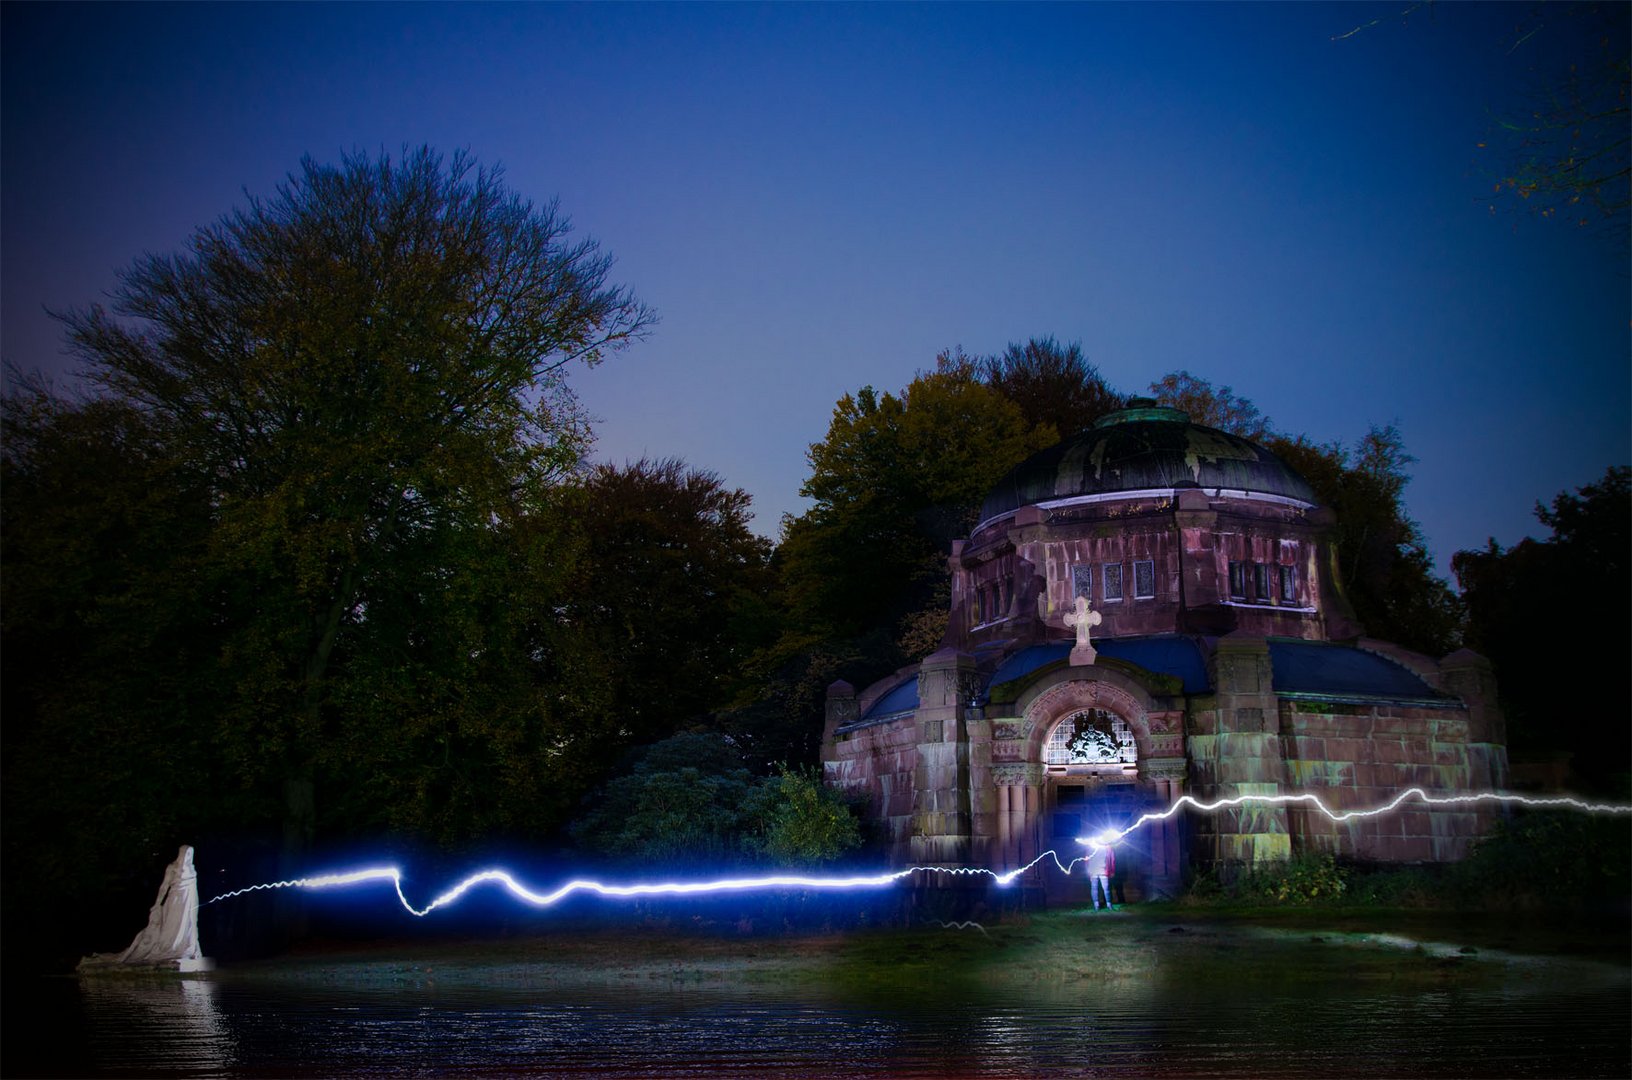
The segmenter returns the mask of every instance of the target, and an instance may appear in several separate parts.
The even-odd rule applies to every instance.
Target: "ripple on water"
[[[394,992],[272,988],[221,980],[131,979],[59,982],[19,1011],[7,994],[6,1075],[277,1076],[407,1076],[456,1071],[480,1075],[741,1076],[1213,1076],[1222,1077],[1625,1076],[1632,1072],[1632,990],[1623,971],[1563,983],[1510,981],[1500,986],[1293,985],[1280,987],[1089,985],[970,1002],[926,987],[921,994],[886,1000],[849,1001],[719,986],[659,986],[553,995],[546,990],[408,987]]]

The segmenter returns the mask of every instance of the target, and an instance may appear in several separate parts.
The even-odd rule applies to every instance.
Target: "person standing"
[[[1091,900],[1095,911],[1099,910],[1101,893],[1103,896],[1106,910],[1111,910],[1110,878],[1115,872],[1114,852],[1110,844],[1096,840],[1090,846],[1090,850],[1086,861],[1089,880]]]

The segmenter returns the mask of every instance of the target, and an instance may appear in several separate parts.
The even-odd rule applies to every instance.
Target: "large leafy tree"
[[[124,272],[110,303],[61,316],[97,400],[82,405],[12,402],[8,447],[7,522],[20,517],[23,502],[68,475],[74,494],[52,518],[62,537],[108,502],[112,521],[141,520],[132,530],[97,529],[95,543],[50,555],[45,540],[7,535],[7,588],[55,595],[80,582],[93,599],[67,608],[97,613],[69,624],[62,647],[86,659],[107,652],[135,696],[210,703],[187,719],[190,731],[206,725],[212,761],[240,790],[275,794],[284,807],[286,848],[298,851],[320,826],[318,791],[330,791],[345,823],[450,820],[479,829],[478,802],[493,776],[522,790],[549,790],[528,760],[569,760],[574,717],[597,681],[548,615],[558,606],[559,561],[581,547],[547,524],[558,483],[576,467],[589,433],[565,379],[570,364],[590,363],[644,335],[654,315],[609,277],[611,261],[592,241],[575,239],[554,205],[535,206],[507,189],[498,171],[422,149],[325,165],[309,160],[275,192],[197,232],[179,254],[143,256]],[[141,668],[108,637],[111,597],[134,626],[147,603],[167,664]],[[58,696],[35,687],[18,693],[43,710],[40,729],[72,723]],[[18,624],[7,611],[8,649],[50,623]],[[133,435],[100,451],[86,432],[98,427]],[[17,441],[24,415],[46,434]],[[69,459],[44,453],[57,444],[73,449]],[[160,485],[148,495],[128,475]]]
[[[1050,426],[1059,439],[1091,426],[1099,418],[1123,406],[1126,399],[1107,384],[1095,366],[1088,361],[1077,341],[1061,347],[1052,336],[1010,344],[1002,354],[982,358],[977,365],[985,383],[1018,406],[1031,427]]]
[[[380,589],[339,652],[328,708],[333,715],[318,766],[326,787],[319,814],[320,830],[331,835],[372,831],[422,838],[444,848],[514,836],[537,840],[559,826],[604,767],[612,701],[609,657],[562,615],[574,598],[588,541],[564,508],[549,505],[520,517],[431,539],[379,572]]]
[[[1632,468],[1610,467],[1601,479],[1536,507],[1537,519],[1552,532],[1545,540],[1525,539],[1505,550],[1492,539],[1485,550],[1457,552],[1452,561],[1468,611],[1468,643],[1492,659],[1509,724],[1510,741],[1516,754],[1572,753],[1576,773],[1597,789],[1627,795],[1632,764],[1632,730],[1626,722],[1624,703],[1629,689],[1627,659],[1632,653],[1632,625],[1627,616],[1627,597],[1632,594]],[[1537,633],[1536,612],[1546,610],[1548,598],[1567,598],[1560,623]]]
[[[398,159],[353,156],[332,167],[309,160],[272,196],[199,231],[181,255],[143,257],[125,272],[111,306],[65,315],[70,339],[91,381],[148,413],[166,447],[207,478],[214,510],[212,555],[231,586],[223,644],[238,683],[223,709],[234,737],[225,744],[244,772],[278,768],[286,779],[292,828],[310,832],[314,777],[334,728],[332,663],[343,640],[385,599],[399,561],[527,507],[541,486],[575,461],[586,433],[562,374],[573,359],[590,363],[642,333],[652,315],[623,289],[606,284],[611,261],[590,241],[573,242],[555,206],[537,207],[505,189],[498,172],[421,148]]]
[[[805,514],[786,519],[775,559],[782,630],[774,645],[757,653],[750,669],[760,684],[727,719],[734,735],[760,748],[769,760],[809,760],[816,752],[825,687],[836,678],[862,685],[937,648],[944,637],[950,594],[947,560],[952,540],[968,534],[986,492],[1009,468],[1058,437],[1051,423],[1031,424],[1023,408],[986,381],[993,367],[957,351],[941,354],[933,370],[921,373],[897,395],[866,387],[837,401],[826,438],[810,447],[811,472],[801,492],[815,503]]]
[[[1057,438],[1052,427],[1031,428],[1020,407],[984,382],[977,363],[959,353],[941,355],[934,370],[920,374],[899,394],[878,394],[871,386],[839,399],[826,438],[810,447],[811,472],[801,491],[815,506],[786,525],[782,547],[784,578],[795,606],[809,626],[849,637],[879,626],[899,627],[938,596],[946,580],[945,562],[952,539],[968,534],[986,492],[1009,468]]]
[[[750,530],[750,495],[726,486],[716,474],[670,459],[642,460],[622,466],[602,465],[591,471],[567,496],[585,544],[564,617],[598,657],[606,677],[606,729],[615,749],[649,741],[704,722],[740,692],[743,666],[750,651],[770,632],[770,544]]]

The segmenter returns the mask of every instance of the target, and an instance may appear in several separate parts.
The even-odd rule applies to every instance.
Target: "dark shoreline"
[[[1078,909],[958,925],[742,934],[725,926],[676,921],[623,925],[578,921],[495,937],[403,938],[309,941],[279,956],[224,966],[212,977],[295,984],[516,986],[621,984],[656,981],[698,984],[827,986],[886,990],[895,985],[998,987],[1108,979],[1175,978],[1225,968],[1242,980],[1353,978],[1499,980],[1517,972],[1527,978],[1584,965],[1632,975],[1632,927],[1622,921],[1471,915],[1447,912],[1304,909],[1219,910],[1155,904],[1101,915]]]

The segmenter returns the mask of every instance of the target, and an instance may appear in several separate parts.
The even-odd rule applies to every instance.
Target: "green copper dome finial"
[[[1183,410],[1158,404],[1157,399],[1146,397],[1131,397],[1125,408],[1109,413],[1094,422],[1092,429],[1102,428],[1114,425],[1142,421],[1161,421],[1181,423],[1189,423],[1189,415]]]
[[[1269,496],[1312,507],[1319,503],[1309,484],[1275,454],[1252,440],[1194,422],[1184,410],[1161,405],[1149,398],[1134,398],[1122,409],[1100,418],[1096,423],[1015,465],[989,492],[980,512],[980,522],[991,522],[1020,507],[1036,505],[1052,508],[1085,500],[1099,501],[1125,493],[1144,496],[1187,488],[1233,493],[1232,497]]]

